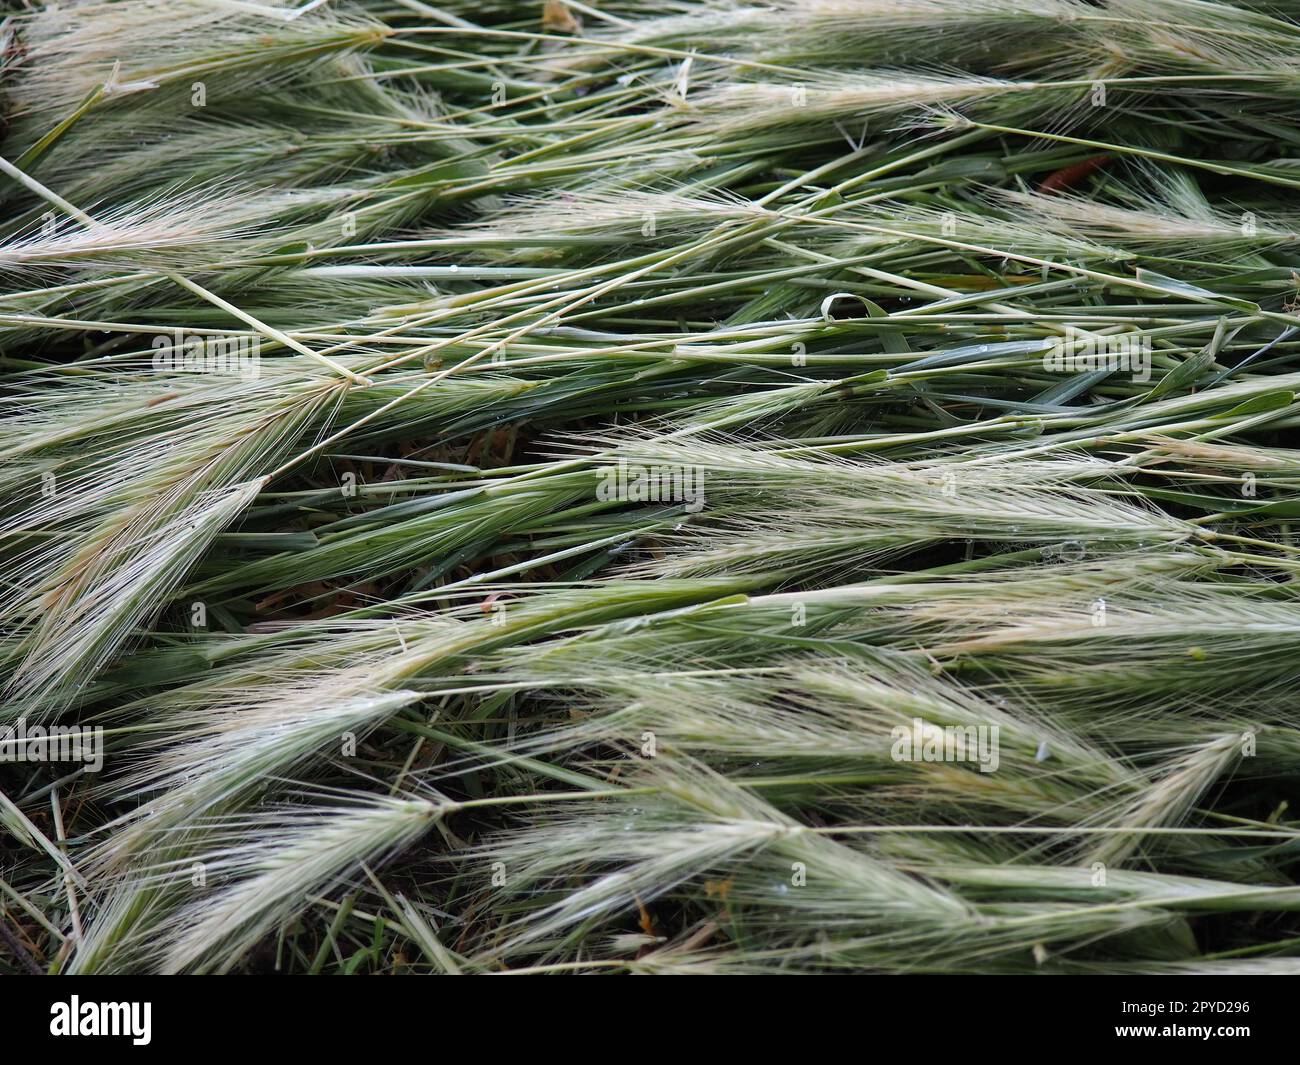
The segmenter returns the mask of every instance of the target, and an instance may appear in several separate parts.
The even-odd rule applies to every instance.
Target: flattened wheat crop
[[[65,0],[56,6],[4,0],[0,33],[0,973],[1300,973],[1300,233],[1300,5],[1242,0],[442,0]]]

